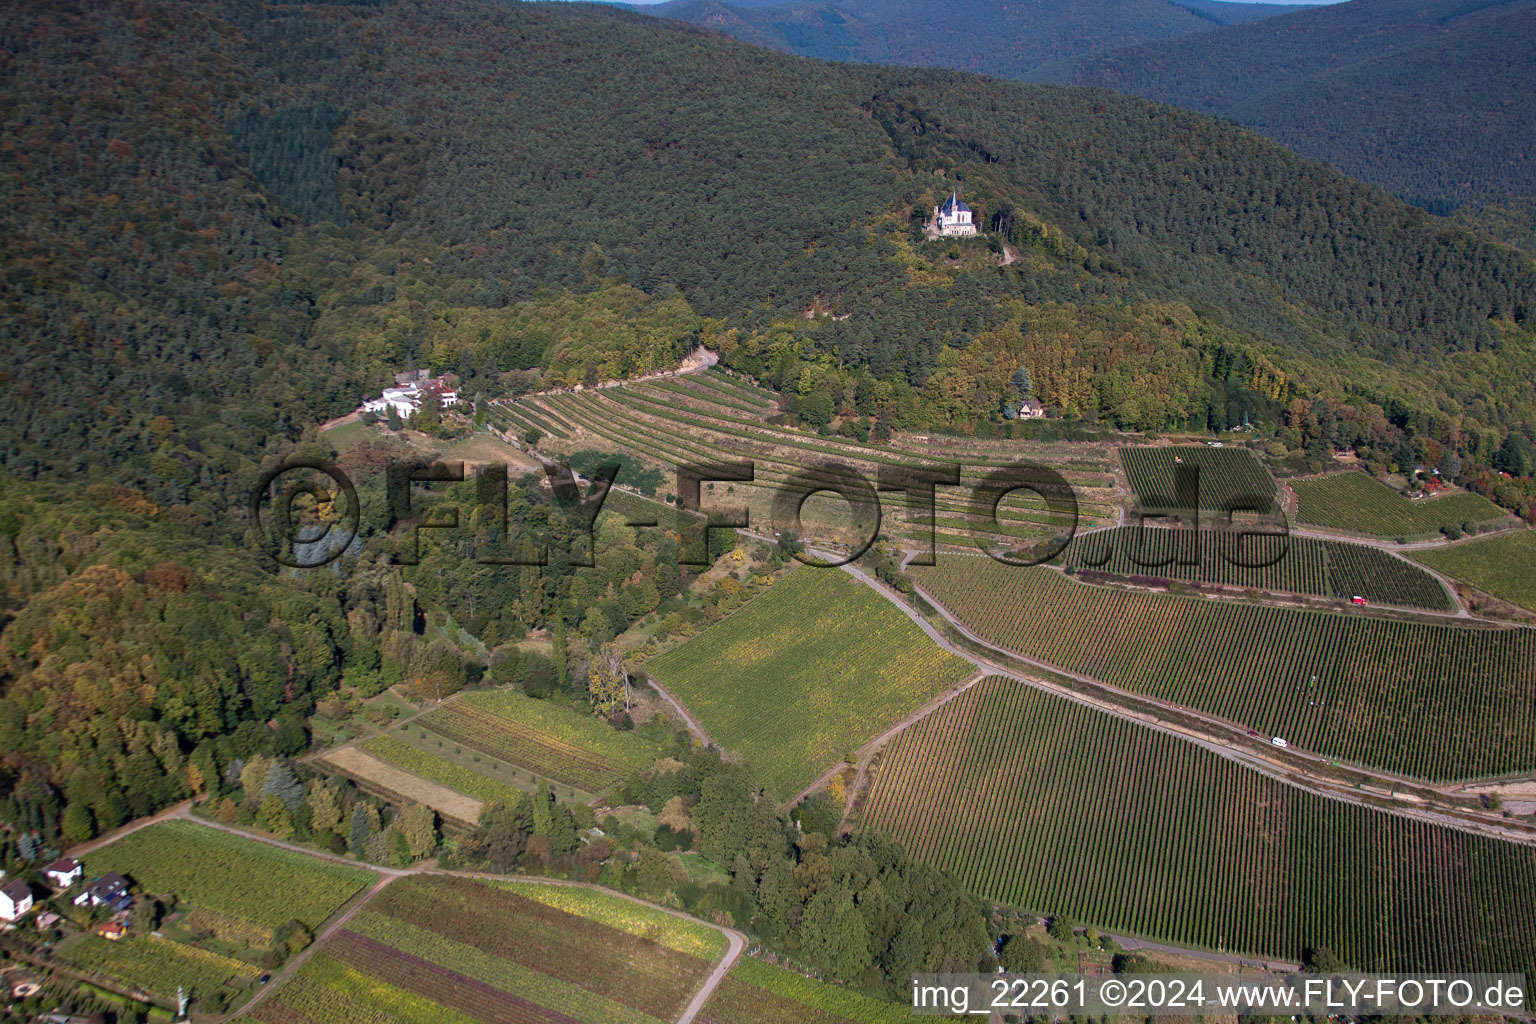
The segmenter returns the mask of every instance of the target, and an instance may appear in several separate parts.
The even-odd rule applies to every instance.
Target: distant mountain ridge
[[[1536,1],[1520,0],[1353,0],[1178,39],[1151,41],[1067,59],[1035,69],[1023,77],[1033,81],[1102,86],[1236,119],[1311,157],[1323,159],[1435,212],[1446,213],[1466,205],[1507,204],[1529,208],[1536,197],[1536,160],[1529,145],[1536,125]]]
[[[751,0],[676,0],[652,6],[632,6],[636,10],[713,29],[758,46],[820,59],[919,66],[936,65],[1015,78],[1034,66],[1113,45],[1167,39],[1274,16],[1291,9],[1283,5],[1234,3],[1221,0],[1085,0],[1069,4],[1056,0],[956,0],[940,5],[907,0],[797,0],[787,3],[762,3]]]

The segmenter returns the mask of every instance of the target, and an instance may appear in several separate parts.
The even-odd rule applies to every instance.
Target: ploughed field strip
[[[786,799],[886,727],[973,673],[972,664],[941,649],[891,603],[838,569],[801,567],[733,614],[676,648],[646,662],[644,668],[677,696],[718,744],[747,761],[767,790]]]
[[[1536,630],[1393,621],[1371,616],[1279,608],[1089,585],[1049,568],[1009,566],[978,555],[941,555],[937,567],[910,567],[917,584],[979,635],[1019,654],[1119,687],[1219,716],[1324,755],[1424,778],[1449,779],[1523,771],[1536,767]]]
[[[653,744],[633,734],[618,731],[591,717],[505,689],[466,694],[416,720],[415,724],[444,739],[524,769],[545,778],[595,794],[621,781],[631,773],[649,767],[659,755]]]
[[[1507,513],[1480,495],[1464,492],[1432,498],[1410,499],[1364,472],[1351,471],[1293,480],[1288,484],[1298,499],[1297,519],[1301,524],[1379,537],[1412,537],[1435,533],[1443,527],[1463,528],[1467,524],[1479,525],[1509,518]]]
[[[699,1024],[910,1024],[914,1017],[909,1006],[866,997],[846,987],[823,982],[749,957],[742,957],[715,990],[696,1019]],[[933,1016],[927,1020],[956,1020],[964,1018]]]
[[[675,1020],[726,945],[718,931],[596,892],[579,901],[530,899],[531,886],[510,886],[463,878],[420,876],[393,883],[323,945],[292,979],[253,1012],[254,1019],[271,1024],[349,1024],[386,1021],[407,1024],[653,1024]]]
[[[363,751],[402,770],[457,791],[483,804],[497,802],[515,805],[521,791],[459,763],[391,736],[385,734],[372,737],[358,744]]]
[[[981,897],[1047,914],[1061,913],[1110,929],[1212,949],[1298,960],[1308,948],[1329,948],[1357,969],[1372,971],[1532,971],[1536,936],[1536,850],[1321,797],[1273,780],[1192,744],[1001,677],[992,676],[896,736],[884,750],[859,819],[861,827],[889,833],[920,859],[955,873]]]
[[[1375,547],[1299,536],[1241,536],[1233,531],[1141,528],[1126,526],[1077,535],[1053,563],[1066,567],[1118,576],[1173,580],[1349,600],[1359,595],[1371,603],[1450,612],[1454,606],[1442,583],[1416,565]]]
[[[994,522],[989,509],[973,499],[970,491],[990,473],[1015,461],[997,451],[950,456],[819,435],[765,422],[772,409],[750,410],[692,377],[570,394],[543,395],[520,403],[583,432],[570,446],[599,445],[631,453],[671,474],[680,464],[752,459],[757,468],[754,483],[716,484],[708,503],[749,507],[756,528],[766,528],[775,490],[794,477],[836,484],[840,478],[824,466],[829,461],[853,466],[873,484],[882,468],[929,468],[949,461],[963,465],[960,488],[940,488],[935,509],[940,540],[972,546],[979,535],[1005,547],[1018,538],[1032,538],[1058,531],[1068,520],[1031,491],[1018,491],[1009,497]],[[1077,491],[1080,528],[1111,522],[1115,515],[1107,462],[1075,456],[1058,468]],[[900,495],[889,493],[880,501],[893,530],[926,536],[927,519],[907,510]],[[825,499],[841,506],[827,525],[856,531],[869,511],[848,510],[839,498]],[[817,521],[809,510],[806,521]]]
[[[1264,513],[1273,508],[1276,491],[1275,480],[1253,454],[1245,448],[1180,445],[1169,446],[1126,447],[1119,450],[1130,486],[1142,508],[1150,510],[1187,511],[1192,507],[1177,491],[1179,470],[1183,466],[1197,471],[1197,508],[1204,511],[1242,510]]]

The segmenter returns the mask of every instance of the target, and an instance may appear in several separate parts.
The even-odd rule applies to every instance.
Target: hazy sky
[[[1242,3],[1254,3],[1259,2],[1299,6],[1314,6],[1340,2],[1342,0],[1229,0],[1229,2]],[[639,6],[665,2],[665,0],[622,0],[624,2]],[[725,0],[728,4],[731,0]]]

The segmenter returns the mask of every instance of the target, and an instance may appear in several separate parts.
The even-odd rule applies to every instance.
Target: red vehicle
[[[1351,600],[1351,603],[1355,605],[1365,605],[1369,602],[1362,596],[1358,595],[1354,595]]]

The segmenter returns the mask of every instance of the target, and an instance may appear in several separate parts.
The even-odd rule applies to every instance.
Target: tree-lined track
[[[1454,611],[1454,603],[1438,579],[1418,566],[1377,547],[1291,535],[1267,534],[1242,535],[1233,531],[1142,528],[1128,526],[1079,534],[1055,561],[1063,566],[1123,576],[1164,579],[1349,600],[1358,595],[1372,603],[1445,612]]]
[[[1045,913],[1064,913],[1102,926],[1208,948],[1300,959],[1303,950],[1324,945],[1363,970],[1531,970],[1536,940],[1536,850],[1324,798],[1256,773],[1189,743],[1031,689],[1012,679],[987,679],[896,737],[884,750],[860,824],[895,835],[918,857],[957,873],[982,896]]]
[[[936,567],[911,567],[913,578],[961,621],[992,642],[1025,656],[1117,687],[1236,722],[1319,754],[1421,778],[1447,779],[1508,773],[1536,768],[1536,631],[1516,628],[1476,628],[1252,605],[1086,585],[1051,569],[1007,566],[985,557],[948,555]]]

